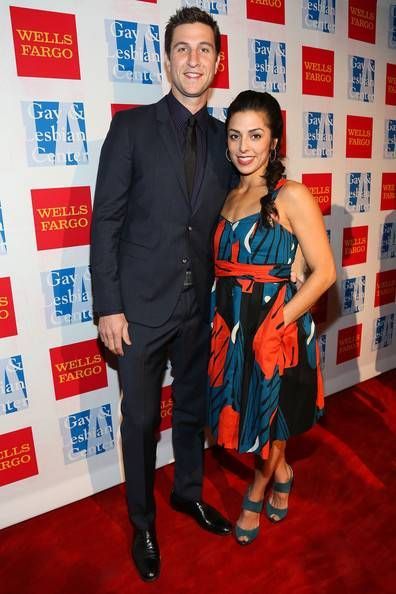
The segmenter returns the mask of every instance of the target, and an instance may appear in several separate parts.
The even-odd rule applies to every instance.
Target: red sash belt
[[[216,260],[215,265],[215,275],[218,277],[247,277],[257,282],[263,283],[268,282],[281,282],[289,279],[287,278],[282,278],[271,275],[270,271],[274,269],[274,265],[260,265],[236,263],[222,260]]]

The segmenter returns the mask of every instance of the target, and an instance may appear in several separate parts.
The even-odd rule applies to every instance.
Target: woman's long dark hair
[[[263,176],[267,187],[267,194],[262,197],[260,201],[261,205],[261,221],[264,226],[272,226],[273,222],[273,218],[278,216],[273,197],[273,192],[277,184],[283,175],[285,168],[281,160],[280,155],[283,127],[283,120],[280,106],[277,100],[267,92],[260,92],[248,90],[242,92],[233,100],[228,109],[227,118],[225,123],[227,132],[228,131],[230,119],[236,112],[251,111],[263,112],[266,116],[271,133],[271,140],[277,139],[275,154],[275,158],[271,159],[271,155],[265,172]]]

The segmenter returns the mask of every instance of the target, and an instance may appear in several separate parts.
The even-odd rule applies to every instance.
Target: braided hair
[[[242,92],[233,100],[228,109],[227,118],[225,124],[228,131],[231,116],[238,112],[249,111],[263,112],[266,116],[271,133],[271,140],[277,139],[276,148],[271,151],[269,161],[265,172],[263,176],[267,189],[267,193],[260,199],[261,207],[261,221],[263,225],[267,227],[272,226],[273,222],[273,217],[278,217],[278,212],[276,208],[273,193],[277,184],[282,177],[285,169],[280,157],[281,144],[283,129],[283,122],[281,110],[279,103],[273,96],[266,92],[260,92],[249,90]]]

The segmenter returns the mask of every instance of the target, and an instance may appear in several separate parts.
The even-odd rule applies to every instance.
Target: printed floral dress
[[[324,401],[323,386],[319,363],[319,352],[315,336],[315,325],[309,312],[285,327],[283,319],[283,307],[295,294],[295,286],[288,280],[298,244],[296,237],[280,224],[274,223],[274,227],[264,227],[260,221],[260,214],[256,213],[232,222],[220,217],[214,240],[216,278],[212,291],[212,332],[209,368],[209,424],[219,445],[245,452],[253,452],[265,459],[269,457],[270,445],[273,440],[285,440],[312,427],[323,412]],[[274,198],[286,180],[281,180],[274,191]]]

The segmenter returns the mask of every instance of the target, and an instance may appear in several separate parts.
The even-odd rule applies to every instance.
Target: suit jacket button
[[[187,227],[188,231],[192,232],[190,231],[192,231],[192,227],[190,225]]]

